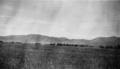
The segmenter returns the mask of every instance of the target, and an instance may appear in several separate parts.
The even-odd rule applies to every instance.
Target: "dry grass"
[[[4,43],[0,45],[0,69],[120,69],[120,57],[119,50],[111,49],[106,49],[90,48],[86,48],[70,46],[55,46],[43,45],[45,46],[38,45],[36,49],[36,47],[35,44],[31,44],[13,43]]]

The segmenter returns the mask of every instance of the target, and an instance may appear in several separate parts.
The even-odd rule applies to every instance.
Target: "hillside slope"
[[[30,35],[20,35],[6,36],[0,36],[0,40],[2,41],[9,42],[15,42],[30,43],[40,43],[44,44],[55,43],[59,43],[72,44],[87,45],[99,46],[100,45],[104,46],[108,45],[112,45],[112,46],[116,45],[120,45],[120,37],[99,37],[91,40],[81,39],[72,39],[62,38],[52,37],[40,35],[32,34]]]

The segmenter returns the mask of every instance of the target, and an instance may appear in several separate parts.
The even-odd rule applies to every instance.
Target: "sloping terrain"
[[[0,36],[0,40],[2,41],[9,42],[14,42],[29,43],[38,43],[45,44],[56,43],[71,44],[85,45],[100,46],[100,45],[103,46],[111,46],[120,45],[120,37],[114,37],[116,36],[110,37],[100,37],[93,39],[89,40],[85,39],[69,39],[61,37],[61,38],[47,36],[35,34],[30,34],[32,35],[18,35],[4,36]]]

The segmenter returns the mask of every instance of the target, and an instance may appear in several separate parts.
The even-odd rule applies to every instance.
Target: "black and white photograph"
[[[0,0],[0,69],[120,69],[120,0]]]

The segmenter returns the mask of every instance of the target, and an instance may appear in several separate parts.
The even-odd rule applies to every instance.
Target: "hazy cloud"
[[[0,25],[1,29],[0,30],[0,34],[3,35],[2,33],[4,33],[4,35],[19,34],[26,34],[33,33],[43,34],[47,35],[60,37],[77,38],[92,38],[102,36],[119,36],[120,34],[120,27],[119,29],[120,23],[119,24],[120,18],[120,1],[118,0],[1,0],[0,3],[0,11],[0,20],[1,24]]]

